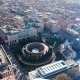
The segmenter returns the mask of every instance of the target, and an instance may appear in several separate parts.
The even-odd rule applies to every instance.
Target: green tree
[[[56,40],[53,45],[55,48],[56,44]]]
[[[67,74],[63,73],[64,74],[61,74],[57,76],[56,76],[55,80],[71,80],[71,79]]]
[[[38,33],[38,41],[41,42],[42,42],[42,37],[41,33]]]
[[[73,69],[69,69],[67,72],[67,75],[71,77],[72,79],[78,76],[79,74],[80,76],[79,69],[77,68],[71,68]]]

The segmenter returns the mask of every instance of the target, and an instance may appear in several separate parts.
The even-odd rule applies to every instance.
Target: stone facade
[[[45,44],[37,42],[32,42],[34,43],[30,43],[26,45],[22,48],[23,56],[26,58],[32,58],[32,60],[34,55],[34,59],[37,60],[41,59],[44,55],[45,56],[48,51],[48,46],[45,45]]]
[[[72,59],[76,58],[77,54],[71,47],[68,41],[68,39],[65,43],[60,45],[59,47],[59,51],[63,56],[65,59]]]

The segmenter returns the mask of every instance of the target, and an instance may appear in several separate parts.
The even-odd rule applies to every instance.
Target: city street
[[[18,63],[15,58],[10,51],[8,46],[4,43],[4,42],[0,37],[0,45],[2,45],[4,49],[12,63],[13,68],[16,79],[17,80],[27,80],[27,75],[24,74],[22,70],[22,69]]]
[[[13,69],[14,69],[14,73],[15,75],[17,80],[27,80],[27,77],[26,79],[27,75],[24,74],[21,67],[20,66],[12,54],[9,49],[10,48],[5,45],[3,46],[6,52],[12,63]]]

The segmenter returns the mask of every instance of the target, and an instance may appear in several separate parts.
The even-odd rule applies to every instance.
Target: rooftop
[[[8,58],[5,51],[2,46],[1,44],[0,46],[0,75],[4,75],[4,73],[6,73],[10,72],[10,74],[3,76],[5,77],[0,77],[0,80],[9,80],[10,77],[10,80],[13,79],[11,80],[15,80],[15,75],[14,77],[13,71],[10,60]],[[9,63],[10,63],[10,64],[9,65]]]
[[[17,34],[19,32],[26,30],[26,29],[32,31],[37,29],[33,27],[27,28],[25,27],[21,29],[15,28],[14,27],[9,25],[5,25],[5,26],[0,27],[0,31],[4,34],[12,35],[13,34]]]
[[[80,33],[80,23],[75,23],[77,24],[71,24],[67,27],[71,28],[71,29],[76,31]]]
[[[68,66],[70,68],[72,66],[76,67],[74,66],[79,65],[78,62],[77,62],[73,60],[67,60],[65,62]]]
[[[73,60],[69,60],[65,61],[61,60],[56,62],[40,67],[33,71],[29,72],[29,76],[30,80],[33,80],[31,79],[35,80],[37,78],[47,78],[54,74],[55,74],[68,69],[73,67],[78,66],[78,63]]]
[[[6,34],[13,34],[18,32],[18,30],[12,26],[8,25],[4,25],[6,26],[3,26],[0,28],[3,33]]]
[[[50,80],[48,79],[36,78],[37,79],[32,79],[35,80]]]
[[[0,79],[1,80],[16,80],[14,75],[11,75],[2,79]]]
[[[74,52],[75,55],[78,54],[69,47],[67,48],[66,48],[62,54],[65,58],[70,57],[70,56],[73,57],[71,56]]]
[[[40,78],[40,76],[37,70],[36,70],[29,72],[30,75],[29,76],[31,79]]]
[[[60,60],[62,61],[60,61],[50,64],[47,65],[39,68],[37,69],[42,77],[44,77],[52,73],[54,73],[59,70],[66,68],[67,68],[67,65],[63,62],[65,61]]]
[[[65,28],[65,30],[69,33],[73,35],[75,35],[80,34],[78,32],[69,28]]]
[[[11,66],[9,66],[3,65],[5,66],[1,66],[0,69],[0,74],[10,71],[11,71]]]

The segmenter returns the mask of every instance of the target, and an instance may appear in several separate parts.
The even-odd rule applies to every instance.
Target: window
[[[61,64],[64,65],[66,64],[62,62]]]
[[[11,40],[10,43],[11,44],[12,44]]]
[[[16,39],[15,42],[16,44]]]

